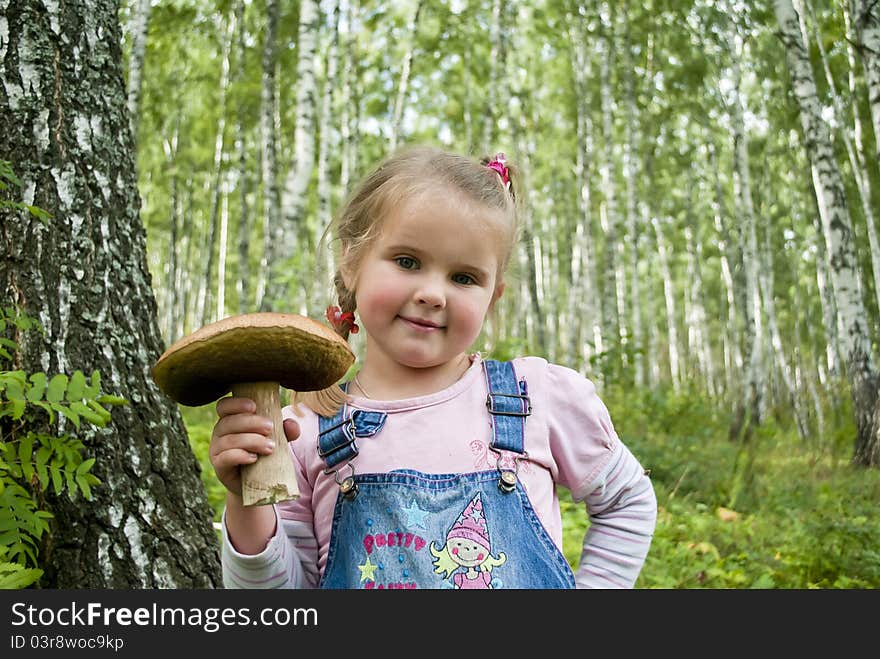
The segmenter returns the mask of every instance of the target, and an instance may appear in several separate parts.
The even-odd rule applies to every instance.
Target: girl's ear
[[[491,299],[489,306],[489,310],[493,309],[496,303],[501,297],[505,289],[506,285],[504,282],[499,282],[496,286]]]

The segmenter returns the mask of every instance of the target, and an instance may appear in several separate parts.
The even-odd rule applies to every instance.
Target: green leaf
[[[45,211],[45,210],[33,205],[28,205],[26,207],[30,214],[40,221],[44,226],[48,226],[48,222],[52,217],[52,215]]]
[[[78,401],[84,399],[86,384],[86,379],[82,371],[76,370],[70,379],[67,390],[67,401]]]
[[[49,383],[46,395],[46,400],[52,403],[58,403],[65,399],[65,393],[67,389],[69,379],[67,375],[63,374],[58,374],[53,377]]]
[[[59,468],[54,465],[50,465],[49,470],[54,488],[55,494],[61,494],[63,487],[63,481],[61,472]]]
[[[33,443],[31,435],[27,435],[19,441],[19,448],[18,453],[23,475],[28,482],[32,479],[34,472],[33,466],[31,461],[33,452]]]
[[[83,495],[87,500],[91,500],[92,498],[91,490],[90,485],[87,479],[81,476],[77,476],[76,481]]]
[[[29,380],[31,385],[27,391],[26,396],[28,401],[32,402],[41,401],[45,391],[47,383],[47,376],[42,372],[31,374]]]
[[[105,416],[99,413],[86,404],[78,401],[70,403],[70,409],[94,425],[101,427],[103,427],[109,418],[109,414],[104,411]]]
[[[70,420],[75,426],[78,430],[80,427],[80,419],[78,413],[74,411],[68,407],[59,403],[52,404],[52,408]]]
[[[84,397],[91,399],[98,397],[100,393],[101,383],[101,378],[99,370],[93,370],[91,377],[91,381],[86,388]]]
[[[89,458],[78,465],[76,469],[76,473],[79,477],[89,471],[95,462],[95,458]]]
[[[0,563],[0,589],[15,590],[23,589],[37,581],[43,575],[43,570],[36,568],[27,568],[15,563]]]
[[[49,416],[50,422],[54,424],[55,420],[55,415],[53,410],[51,404],[41,401],[35,401],[33,404],[45,410]]]
[[[109,394],[105,394],[95,398],[96,402],[106,405],[126,405],[129,401],[125,398]]]
[[[49,476],[47,467],[47,463],[52,452],[51,447],[43,446],[36,452],[36,462],[35,466],[41,488],[45,489],[48,485],[49,480]]]
[[[0,374],[0,386],[5,386],[6,392],[6,398],[11,401],[25,400],[25,393],[26,380],[24,371],[7,371]]]

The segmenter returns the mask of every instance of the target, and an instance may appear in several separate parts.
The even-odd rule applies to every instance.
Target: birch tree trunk
[[[838,132],[843,142],[850,164],[851,172],[856,184],[857,191],[866,225],[872,267],[875,296],[880,309],[880,246],[878,240],[871,195],[871,186],[870,177],[865,165],[861,147],[854,147],[847,125],[846,115],[828,59],[812,4],[806,0],[806,6],[810,14],[814,35],[814,40],[820,53],[826,81],[830,91],[839,128]],[[855,138],[861,140],[860,122],[854,85],[851,81],[851,98],[856,129]],[[801,15],[801,27],[805,45],[809,43],[809,33],[806,27],[805,17]],[[851,44],[847,40],[848,52],[852,52]],[[854,59],[850,56],[850,66],[854,65]],[[850,78],[854,79],[854,72],[850,69]]]
[[[277,32],[279,17],[279,9],[278,0],[266,0],[265,13],[265,27],[261,63],[260,135],[261,145],[261,169],[263,208],[262,216],[263,238],[262,253],[255,288],[254,308],[265,310],[264,303],[269,272],[270,256],[273,250],[273,231],[277,227],[280,208],[277,167],[277,134],[275,128],[276,94],[276,78],[278,41]]]
[[[499,77],[500,61],[503,56],[502,31],[502,15],[504,2],[500,0],[493,0],[491,21],[489,25],[489,33],[490,55],[488,64],[489,72],[489,78],[486,88],[486,94],[485,109],[483,113],[483,136],[481,150],[488,152],[494,145],[498,119],[496,110],[498,106],[505,107],[499,101]]]
[[[667,242],[662,220],[655,216],[652,220],[657,242],[657,254],[660,265],[664,295],[667,324],[668,348],[668,358],[672,383],[675,391],[680,390],[681,378],[679,343],[676,317],[675,290],[669,262],[670,247]]]
[[[604,204],[600,207],[600,215],[604,236],[604,275],[602,288],[604,335],[611,348],[618,348],[625,339],[623,290],[624,286],[621,254],[622,246],[619,236],[620,221],[615,180],[616,167],[614,149],[611,73],[615,56],[613,20],[607,3],[603,3],[601,12],[604,34],[598,42],[601,48],[600,87],[603,145],[600,168]]]
[[[52,214],[47,226],[26,215],[4,211],[0,225],[0,298],[43,323],[45,335],[33,332],[21,336],[20,368],[51,373],[99,370],[103,390],[125,397],[130,404],[115,408],[107,428],[78,431],[95,463],[93,471],[103,484],[93,488],[94,500],[73,502],[45,494],[55,519],[40,558],[45,571],[40,586],[57,589],[211,588],[221,586],[218,543],[196,461],[176,404],[159,392],[148,372],[164,348],[157,321],[157,310],[146,261],[146,235],[140,219],[134,147],[126,104],[117,3],[106,0],[69,0],[62,5],[25,0],[3,1],[4,36],[0,41],[0,127],[6,156],[11,159],[24,185],[20,201],[39,206]],[[68,427],[44,430],[75,432]]]
[[[860,275],[853,242],[853,231],[842,180],[834,154],[827,125],[822,121],[821,108],[809,59],[801,37],[797,15],[790,0],[774,0],[774,7],[785,49],[793,90],[798,102],[807,151],[813,166],[813,177],[825,239],[831,263],[831,276],[842,332],[841,338],[846,360],[847,376],[851,389],[858,432],[852,462],[865,466],[880,466],[880,412],[878,408],[878,381],[871,354],[866,310],[861,295]]]
[[[317,86],[315,74],[316,43],[321,18],[316,0],[302,0],[300,7],[297,56],[296,95],[296,114],[294,130],[294,151],[293,160],[287,174],[282,197],[281,218],[271,244],[267,296],[263,301],[263,310],[283,311],[296,303],[290,296],[295,293],[288,285],[291,275],[303,285],[305,277],[290,271],[292,260],[296,255],[300,242],[300,235],[307,231],[305,213],[307,197],[306,193],[315,165],[315,133],[317,102]],[[309,293],[306,287],[296,299],[301,300]]]
[[[389,146],[391,151],[396,149],[398,142],[405,105],[413,56],[419,23],[419,17],[424,4],[424,0],[418,0],[413,16],[408,26],[409,40],[402,64],[398,90],[393,110],[393,116]]]
[[[202,326],[217,319],[213,308],[215,283],[213,279],[215,260],[218,256],[217,240],[220,229],[220,208],[222,201],[222,172],[225,149],[226,117],[226,100],[229,86],[231,42],[235,27],[235,20],[231,19],[227,24],[223,35],[218,110],[217,128],[215,139],[210,191],[211,199],[208,224],[201,254],[205,260],[203,275],[203,280],[200,285],[197,312],[197,325]]]
[[[317,182],[318,202],[318,238],[324,237],[332,220],[332,188],[328,168],[329,155],[336,143],[331,130],[331,119],[334,115],[335,87],[337,83],[340,15],[340,1],[335,0],[330,13],[330,33],[325,51],[324,64],[324,77],[322,89],[318,134]],[[310,314],[318,314],[328,299],[326,289],[333,276],[334,270],[332,253],[319,241],[315,254],[313,292],[307,303],[313,305]]]
[[[622,161],[626,209],[625,213],[627,233],[629,237],[629,255],[628,266],[629,274],[630,314],[629,351],[632,355],[635,387],[642,387],[645,381],[644,366],[644,357],[642,353],[642,330],[640,280],[638,271],[639,257],[640,224],[636,207],[637,203],[637,164],[634,154],[638,153],[637,136],[634,130],[634,124],[636,117],[636,99],[631,50],[629,1],[625,0],[623,10],[625,24],[623,49],[624,105],[624,135]]]
[[[180,291],[178,279],[180,270],[180,207],[179,176],[174,164],[178,154],[179,132],[179,114],[172,135],[163,142],[166,157],[171,175],[169,195],[169,229],[168,260],[165,272],[165,289],[168,296],[164,302],[165,315],[164,332],[166,340],[170,343],[176,340],[181,335],[176,334],[178,324],[177,319],[180,312]],[[162,309],[164,305],[160,304],[158,308]]]
[[[236,110],[235,150],[238,155],[238,185],[240,212],[238,227],[238,270],[236,280],[236,292],[238,300],[237,313],[242,314],[250,310],[250,239],[253,228],[249,202],[251,175],[248,163],[248,148],[245,128],[246,110],[243,98],[240,94]],[[247,77],[245,59],[247,52],[246,26],[244,20],[245,0],[239,0],[236,5],[236,15],[237,31],[235,80],[237,85],[246,85]]]
[[[133,138],[137,141],[140,113],[140,102],[146,44],[152,4],[152,0],[134,0],[134,12],[131,22],[132,43],[129,62],[127,86],[128,90],[127,105]]]
[[[860,54],[864,68],[868,97],[875,137],[875,146],[874,163],[880,161],[880,6],[876,0],[850,0],[850,11],[857,39],[856,50]]]
[[[734,194],[737,205],[743,243],[743,266],[745,270],[746,284],[745,328],[748,363],[746,378],[747,385],[744,398],[740,402],[735,423],[741,437],[748,438],[752,430],[763,421],[765,409],[764,391],[766,387],[763,347],[764,336],[762,310],[758,278],[759,262],[748,158],[748,146],[743,117],[743,104],[740,92],[740,60],[742,53],[742,41],[737,35],[735,50],[732,54],[733,97],[730,107],[730,118],[734,157]]]
[[[573,18],[569,32],[572,44],[572,65],[576,88],[577,140],[575,175],[578,190],[577,201],[578,214],[573,252],[571,292],[568,309],[572,316],[570,354],[574,357],[580,354],[586,373],[592,372],[590,367],[592,356],[603,351],[601,299],[598,293],[595,254],[592,230],[593,225],[589,173],[589,164],[593,159],[593,127],[589,111],[587,89],[588,69],[585,38],[582,30],[576,28],[581,22]]]
[[[733,260],[730,233],[724,220],[724,198],[721,179],[715,145],[708,143],[707,150],[715,189],[712,202],[713,220],[720,263],[721,275],[724,286],[727,322],[723,331],[725,384],[726,394],[733,400],[739,400],[741,387],[739,375],[743,367],[743,359],[738,338],[740,334],[740,318],[736,301],[735,286],[731,264]]]

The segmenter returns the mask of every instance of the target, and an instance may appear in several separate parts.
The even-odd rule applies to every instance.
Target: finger
[[[259,458],[258,454],[241,449],[230,449],[211,456],[211,463],[214,469],[221,481],[238,478],[236,472],[239,467],[254,463]]]
[[[252,414],[256,412],[256,405],[254,401],[248,398],[240,397],[224,397],[219,400],[216,405],[217,414],[222,417],[226,415],[243,413]]]
[[[301,432],[299,424],[293,419],[284,419],[283,424],[284,432],[288,442],[293,441],[299,437]]]
[[[221,456],[224,453],[230,451],[241,451],[261,455],[266,455],[271,454],[275,447],[274,441],[261,434],[255,433],[238,433],[218,436],[212,442],[209,448],[209,455],[213,458]]]
[[[221,417],[214,426],[213,437],[219,437],[225,435],[248,433],[259,434],[266,436],[272,435],[274,429],[274,425],[271,420],[265,417],[253,414],[241,413]]]

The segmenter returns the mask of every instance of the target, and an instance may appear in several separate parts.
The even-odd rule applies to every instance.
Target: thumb
[[[301,430],[299,424],[295,420],[291,419],[284,419],[283,424],[284,432],[288,442],[292,441],[298,438],[300,434]]]

